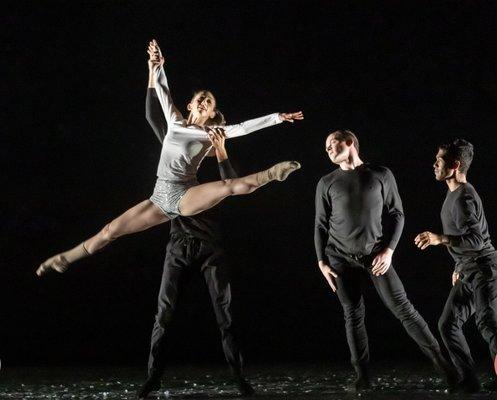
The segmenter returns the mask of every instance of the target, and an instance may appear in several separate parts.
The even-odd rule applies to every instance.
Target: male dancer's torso
[[[456,264],[456,271],[465,274],[470,274],[472,271],[477,270],[480,263],[485,257],[493,257],[497,258],[497,253],[491,242],[487,223],[481,199],[473,186],[469,183],[463,183],[456,190],[452,191],[448,190],[441,212],[441,217],[443,228],[443,233],[451,238],[451,246],[448,246],[448,250]]]
[[[353,170],[343,170],[339,168],[322,178],[318,184],[316,196],[316,223],[321,226],[316,238],[316,249],[318,254],[325,252],[329,255],[363,257],[387,247],[394,249],[400,237],[403,226],[403,213],[401,200],[392,174],[387,168],[363,164]],[[382,215],[385,209],[393,221],[391,232],[384,232],[382,221]]]

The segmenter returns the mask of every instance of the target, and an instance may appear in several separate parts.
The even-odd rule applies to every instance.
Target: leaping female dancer
[[[200,164],[212,148],[208,135],[211,129],[223,128],[227,138],[237,137],[286,121],[303,120],[303,112],[271,114],[235,125],[225,125],[224,116],[216,109],[216,100],[210,91],[203,90],[196,93],[187,106],[189,117],[185,120],[173,103],[163,66],[164,60],[157,42],[154,40],[149,43],[149,83],[155,88],[168,125],[167,135],[164,140],[157,174],[158,178],[152,196],[131,208],[105,226],[95,235],[69,250],[51,257],[41,264],[35,273],[40,276],[50,270],[65,272],[70,264],[82,258],[92,255],[120,237],[145,230],[170,220],[179,215],[188,216],[194,215],[213,207],[228,196],[249,194],[272,180],[284,181],[294,171],[300,168],[300,164],[295,161],[281,162],[266,170],[240,178],[199,184],[196,179],[196,173]]]

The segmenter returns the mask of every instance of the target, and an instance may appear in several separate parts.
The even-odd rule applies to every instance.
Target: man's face
[[[447,162],[444,157],[445,155],[445,150],[439,149],[436,155],[436,160],[433,165],[435,177],[439,181],[443,181],[450,178],[454,175],[455,169],[451,168]]]
[[[350,145],[348,145],[346,141],[337,140],[334,134],[330,134],[326,140],[326,145],[325,149],[331,161],[336,164],[340,164],[342,162],[347,160],[349,156],[350,150]]]

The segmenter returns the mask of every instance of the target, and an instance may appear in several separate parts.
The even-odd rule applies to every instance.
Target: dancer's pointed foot
[[[249,397],[254,395],[255,391],[252,386],[245,378],[241,377],[236,377],[238,378],[235,378],[237,386],[241,396],[244,397]]]
[[[61,273],[65,272],[68,268],[70,264],[82,258],[86,257],[90,255],[86,249],[84,243],[80,243],[80,244],[73,248],[65,252],[56,255],[48,259],[40,265],[36,271],[36,275],[40,276],[46,273],[51,270]]]
[[[152,378],[148,378],[147,380],[138,391],[137,394],[137,399],[142,400],[146,399],[151,392],[159,390],[161,388],[161,384],[160,379],[153,377]]]
[[[279,163],[264,171],[258,173],[257,179],[260,186],[261,186],[273,180],[283,181],[293,172],[301,168],[301,164],[296,161],[285,161]]]
[[[37,276],[41,276],[51,270],[53,270],[60,273],[64,273],[69,267],[69,263],[63,254],[58,254],[48,259],[40,265],[36,271]]]

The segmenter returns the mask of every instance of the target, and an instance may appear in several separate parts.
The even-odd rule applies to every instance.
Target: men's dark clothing
[[[329,264],[337,273],[337,294],[344,311],[347,339],[351,354],[351,360],[359,374],[369,360],[368,338],[364,321],[365,317],[365,307],[361,288],[363,279],[369,275],[382,301],[402,324],[409,335],[413,338],[424,353],[434,362],[444,366],[445,362],[441,356],[439,344],[430,331],[426,323],[407,298],[404,288],[393,266],[382,276],[373,276],[371,264],[376,255],[387,247],[394,250],[401,236],[404,220],[402,205],[395,180],[390,169],[364,164],[352,170],[345,171],[339,168],[322,178],[317,185],[316,196],[315,241],[317,259]]]
[[[441,216],[444,234],[450,237],[450,245],[448,249],[456,264],[456,271],[468,274],[475,270],[479,269],[476,259],[482,257],[497,253],[492,245],[481,199],[472,185],[468,183],[460,185],[457,189],[452,192],[448,190],[441,212]]]
[[[209,292],[219,328],[221,332],[222,345],[226,360],[235,376],[241,376],[243,361],[239,346],[235,337],[231,314],[231,292],[230,283],[227,273],[225,254],[221,244],[221,233],[215,217],[215,210],[211,209],[193,217],[179,216],[171,221],[170,238],[167,248],[161,284],[158,299],[158,309],[152,334],[148,368],[150,377],[156,377],[161,375],[165,367],[165,336],[170,325],[179,295],[184,288],[193,269],[199,268],[205,279]],[[154,89],[148,88],[146,102],[146,117],[158,138],[162,142],[167,131],[163,112]],[[229,160],[218,163],[221,179],[229,179],[238,177]]]
[[[497,356],[497,254],[491,242],[487,224],[481,200],[473,186],[466,182],[452,192],[448,192],[441,211],[441,216],[444,234],[449,236],[450,242],[448,249],[456,264],[454,270],[460,273],[460,278],[452,288],[439,321],[439,330],[452,360],[462,379],[474,376],[474,362],[463,332],[463,326],[470,317],[475,314],[477,327],[483,338],[488,342],[492,360]]]
[[[394,250],[400,238],[403,229],[404,219],[402,204],[394,177],[388,168],[364,164],[352,170],[343,170],[339,168],[322,178],[317,185],[316,196],[315,242],[317,256],[320,261],[325,259],[326,248],[344,256],[365,256],[382,249],[388,247]],[[382,224],[382,215],[385,211],[389,218],[389,224],[384,231]]]
[[[164,350],[167,330],[170,325],[177,303],[178,297],[187,283],[187,278],[191,275],[191,271],[199,268],[208,287],[217,322],[221,332],[222,344],[225,357],[233,373],[237,376],[241,375],[243,362],[239,347],[235,337],[231,314],[231,295],[230,284],[227,274],[224,250],[215,242],[202,240],[194,237],[183,235],[171,235],[167,250],[161,285],[158,298],[158,310],[153,330],[149,360],[149,377],[162,372],[166,365],[166,355]]]
[[[374,276],[371,272],[371,263],[374,256],[353,259],[334,256],[329,256],[329,264],[338,274],[336,280],[338,297],[343,308],[347,339],[351,354],[351,361],[354,366],[365,366],[369,361],[369,351],[368,338],[365,325],[365,309],[362,288],[365,279],[370,278],[381,300],[397,319],[403,324],[404,328],[421,349],[431,360],[436,360],[440,352],[440,347],[425,321],[408,299],[405,290],[392,264],[383,276]]]

